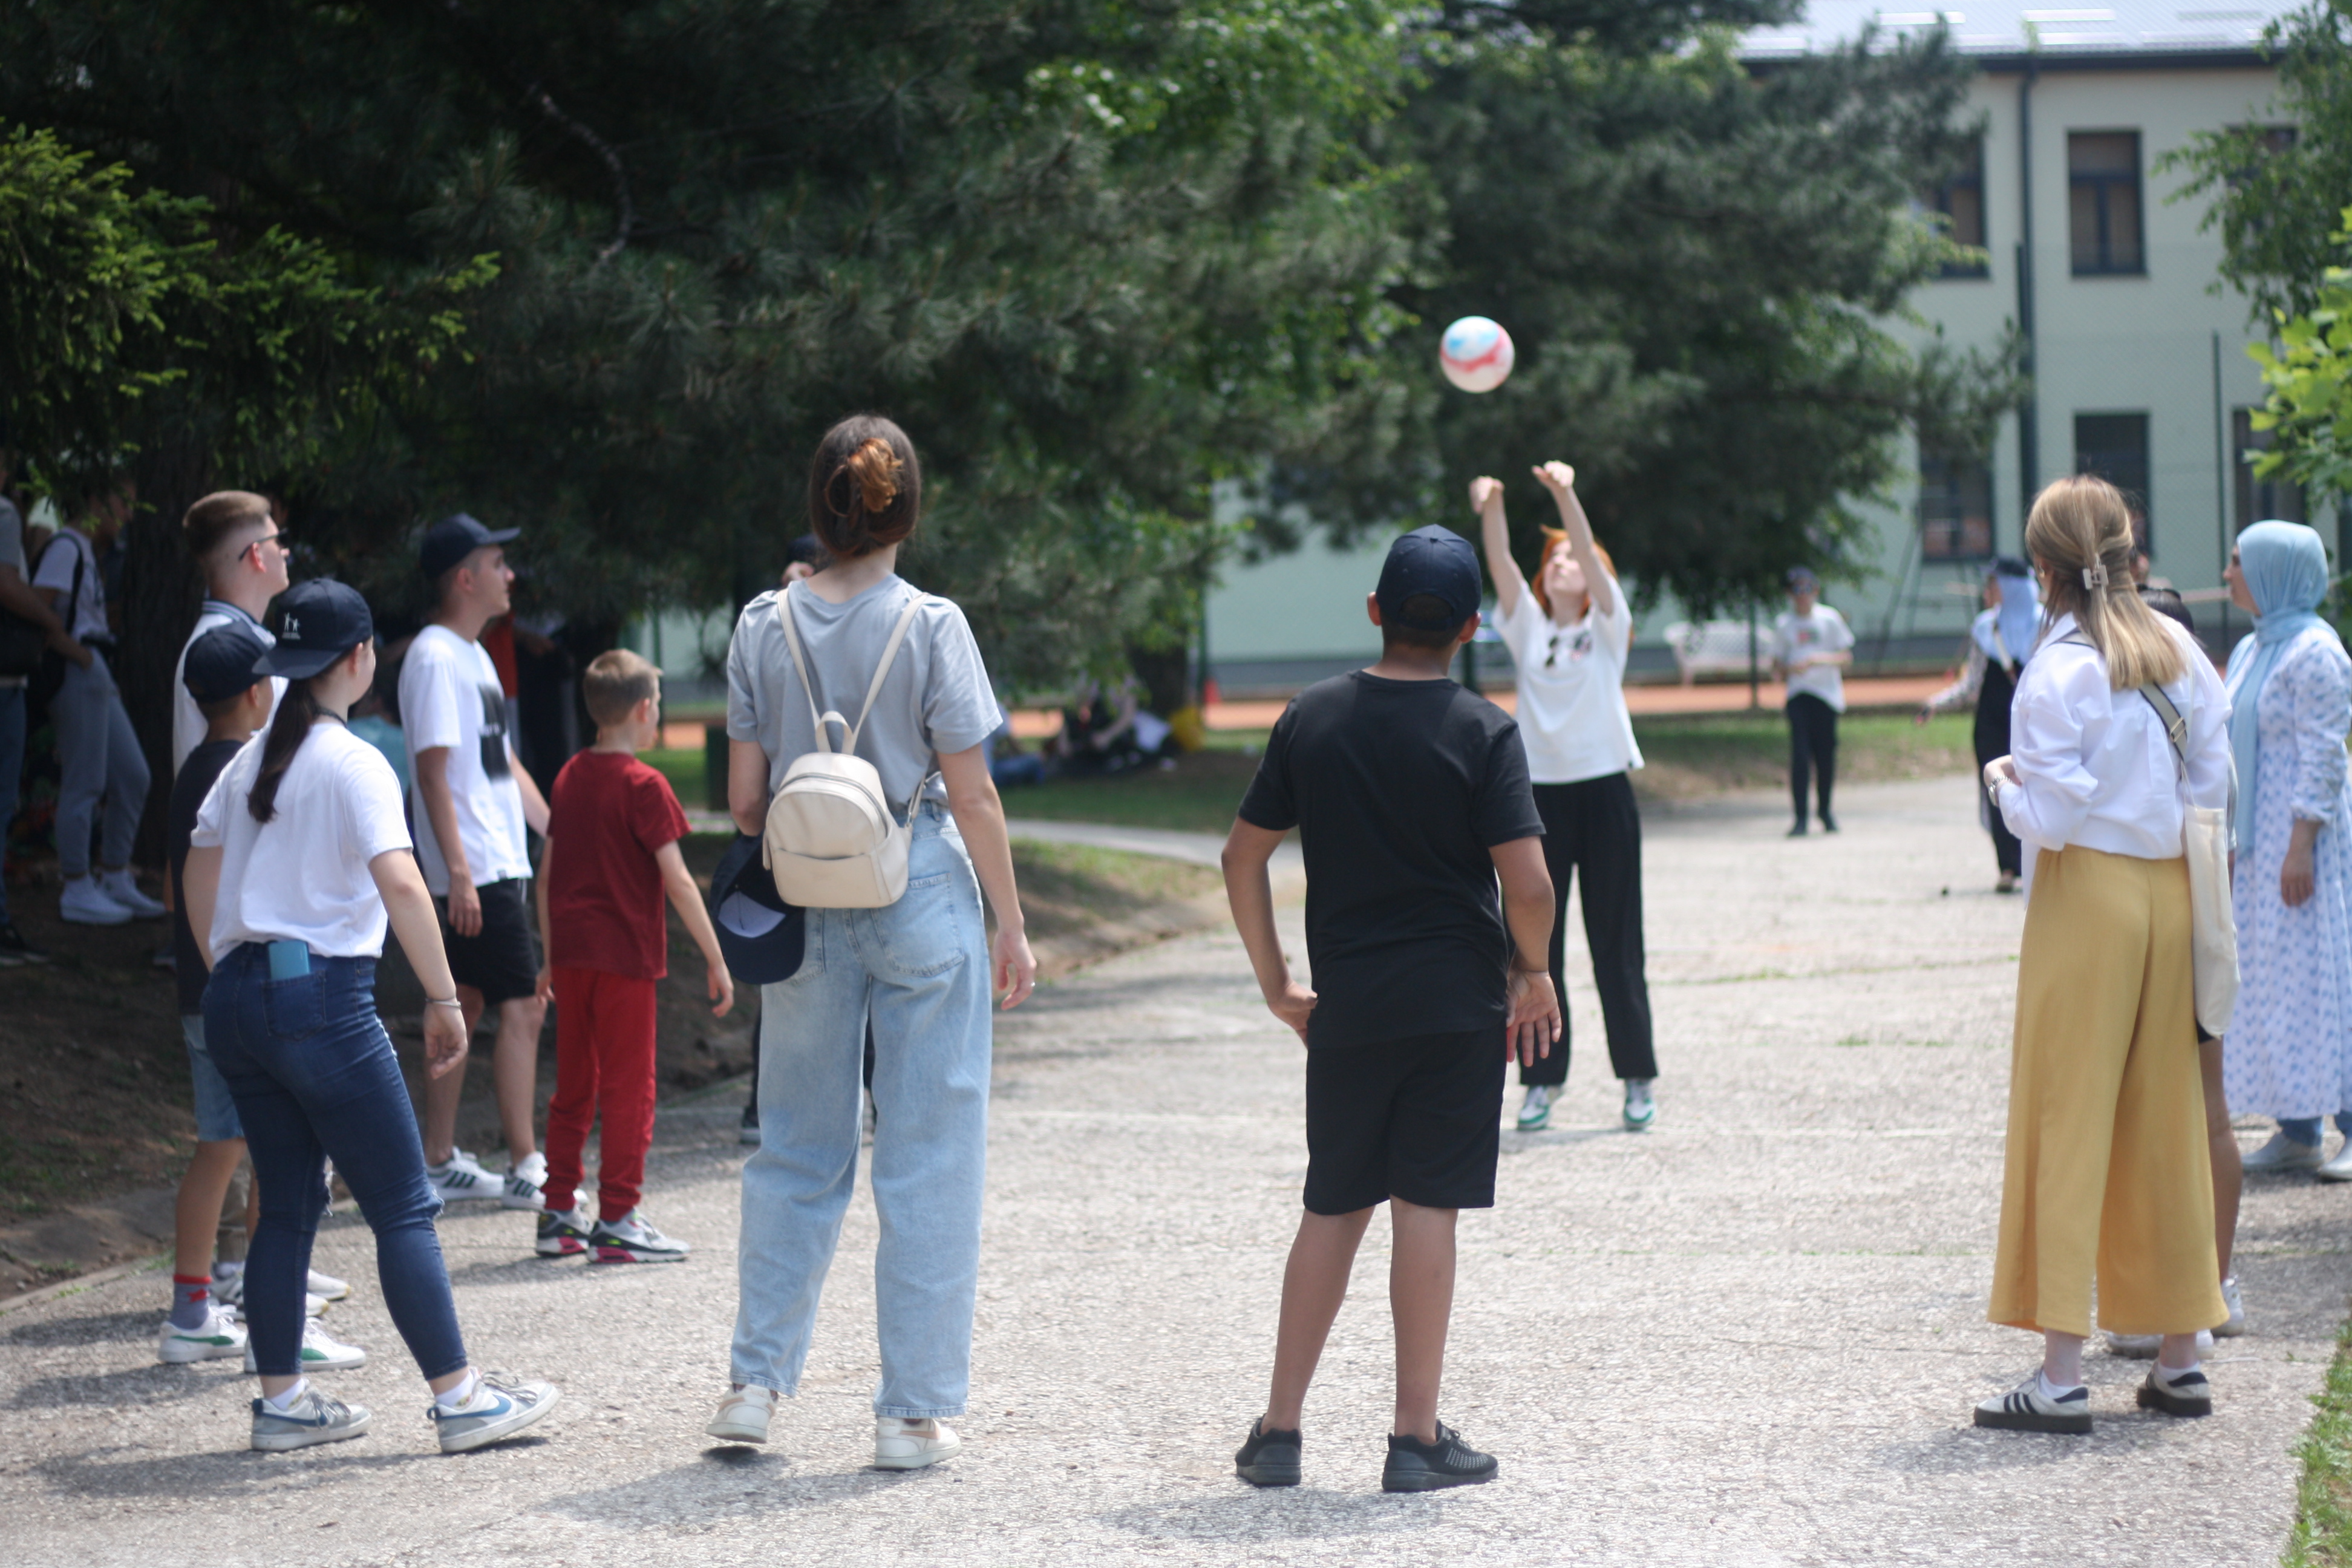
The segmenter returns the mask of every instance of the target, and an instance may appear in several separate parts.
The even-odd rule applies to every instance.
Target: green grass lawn
[[[2342,1568],[2352,1563],[2352,1326],[2338,1340],[2338,1345],[2323,1393],[2313,1397],[2317,1412],[2296,1452],[2303,1465],[2296,1518],[2283,1561],[2289,1568]]]
[[[656,749],[641,754],[643,759],[667,777],[682,805],[689,808],[702,808],[708,805],[706,755],[700,749]]]

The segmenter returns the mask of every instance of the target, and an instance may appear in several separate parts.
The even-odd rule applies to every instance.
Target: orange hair
[[[1547,526],[1542,529],[1545,542],[1530,587],[1535,598],[1548,619],[1552,616],[1552,607],[1542,580],[1550,557],[1569,545],[1569,534],[1563,530]],[[1592,546],[1595,556],[1613,580],[1617,575],[1610,554],[1596,540]],[[1584,605],[1577,611],[1580,617],[1590,609],[1591,596],[1588,589]]]

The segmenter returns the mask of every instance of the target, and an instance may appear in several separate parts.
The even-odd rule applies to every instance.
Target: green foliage
[[[2255,428],[2273,432],[2273,447],[2252,455],[2255,472],[2265,479],[2283,472],[2312,492],[2352,493],[2352,269],[2332,264],[2324,268],[2315,288],[2306,289],[2314,302],[2304,313],[2289,316],[2283,308],[2274,312],[2279,347],[2251,343],[2246,352],[2261,364],[2268,394],[2265,407],[2252,416]],[[2339,255],[2352,245],[2352,207],[2340,213],[2342,227],[2334,238]]]
[[[2340,1568],[2352,1563],[2352,1325],[2340,1333],[2322,1393],[2312,1397],[2317,1412],[2295,1451],[2301,1464],[2296,1516],[2282,1562],[2289,1568]]]

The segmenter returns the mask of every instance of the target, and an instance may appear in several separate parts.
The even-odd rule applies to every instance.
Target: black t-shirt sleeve
[[[1478,844],[1487,849],[1524,838],[1543,837],[1544,829],[1533,798],[1525,749],[1514,721],[1506,721],[1490,735],[1486,763],[1474,801],[1473,823]]]
[[[1289,768],[1290,752],[1296,728],[1298,702],[1294,699],[1272,731],[1260,766],[1237,812],[1241,819],[1270,832],[1286,832],[1298,826],[1298,816]]]

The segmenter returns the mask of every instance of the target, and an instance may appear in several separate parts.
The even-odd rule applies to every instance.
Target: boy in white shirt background
[[[536,1065],[545,1005],[537,997],[540,952],[529,921],[530,866],[525,828],[546,832],[548,804],[514,755],[500,678],[479,640],[484,626],[509,610],[513,574],[500,548],[520,531],[494,531],[461,512],[435,523],[424,536],[419,564],[436,588],[436,610],[405,654],[399,679],[400,711],[413,780],[415,848],[426,883],[444,911],[444,939],[469,1040],[485,1007],[499,1009],[494,1081],[510,1166],[502,1183],[454,1144],[462,1073],[427,1080],[423,1132],[428,1177],[445,1199],[497,1197],[510,1208],[540,1210],[545,1166],[534,1132]]]
[[[1788,837],[1804,837],[1808,831],[1808,772],[1817,779],[1818,814],[1824,832],[1838,831],[1831,808],[1834,775],[1838,716],[1845,708],[1841,670],[1850,663],[1854,637],[1840,613],[1819,602],[1819,580],[1811,569],[1799,566],[1787,574],[1791,608],[1775,617],[1773,656],[1776,672],[1786,681],[1786,712],[1790,732],[1790,783],[1795,819]]]

